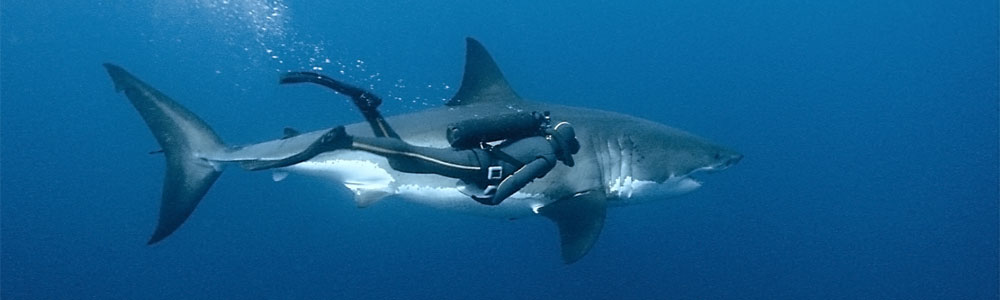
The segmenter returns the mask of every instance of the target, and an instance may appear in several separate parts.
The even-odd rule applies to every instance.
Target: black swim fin
[[[298,83],[313,83],[321,85],[351,97],[354,103],[368,122],[376,137],[388,137],[397,139],[401,139],[399,135],[388,124],[377,108],[381,105],[382,99],[373,93],[365,90],[336,80],[324,75],[312,72],[290,72],[285,74],[280,78],[279,83],[283,84]]]
[[[382,99],[373,93],[365,90],[336,80],[324,75],[312,72],[290,72],[281,76],[279,83],[283,84],[300,83],[313,83],[321,85],[348,96],[352,98],[358,108],[364,112],[373,111],[377,109],[382,104]]]

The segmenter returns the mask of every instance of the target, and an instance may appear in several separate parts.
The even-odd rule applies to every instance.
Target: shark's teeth
[[[639,184],[639,181],[633,180],[632,176],[627,176],[624,178],[616,178],[608,184],[609,188],[609,194],[616,195],[620,198],[631,198],[636,184]]]
[[[623,202],[618,204],[632,203],[678,196],[693,191],[701,186],[700,182],[692,178],[685,176],[674,176],[660,183],[648,180],[637,180],[631,177],[618,178],[608,183],[609,195],[616,197]]]

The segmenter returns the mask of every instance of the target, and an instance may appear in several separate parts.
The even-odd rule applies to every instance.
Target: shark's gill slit
[[[604,142],[603,137],[595,137],[595,141],[593,142],[595,154],[598,160],[598,164],[597,165],[599,169],[598,172],[600,175],[601,184],[605,187],[605,192],[610,194],[608,183],[611,179],[610,168],[611,170],[609,154],[604,150],[602,146]]]
[[[632,197],[632,185],[633,177],[631,160],[632,162],[632,150],[631,141],[627,135],[618,139],[619,143],[619,147],[621,150],[621,158],[620,162],[621,166],[621,180],[623,187],[623,197],[628,198]]]
[[[621,160],[621,154],[620,150],[618,146],[617,138],[612,139],[608,139],[606,143],[608,148],[607,150],[609,154],[609,168],[611,171],[611,175],[610,179],[613,185],[618,185],[621,181],[621,167],[619,163]]]

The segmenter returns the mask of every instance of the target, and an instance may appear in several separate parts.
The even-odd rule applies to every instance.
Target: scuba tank
[[[447,139],[453,148],[466,149],[480,147],[482,143],[508,139],[514,139],[537,135],[541,135],[541,126],[548,121],[548,113],[528,112],[512,113],[465,120],[449,125],[447,131]]]

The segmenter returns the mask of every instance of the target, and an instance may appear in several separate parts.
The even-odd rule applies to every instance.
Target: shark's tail
[[[120,67],[110,64],[104,64],[115,85],[116,91],[123,91],[145,121],[160,145],[166,158],[166,171],[159,218],[157,227],[148,244],[156,243],[174,232],[189,216],[214,182],[222,172],[221,166],[214,162],[202,158],[200,155],[222,151],[225,147],[221,140],[207,124],[194,114],[165,95],[137,78]]]

